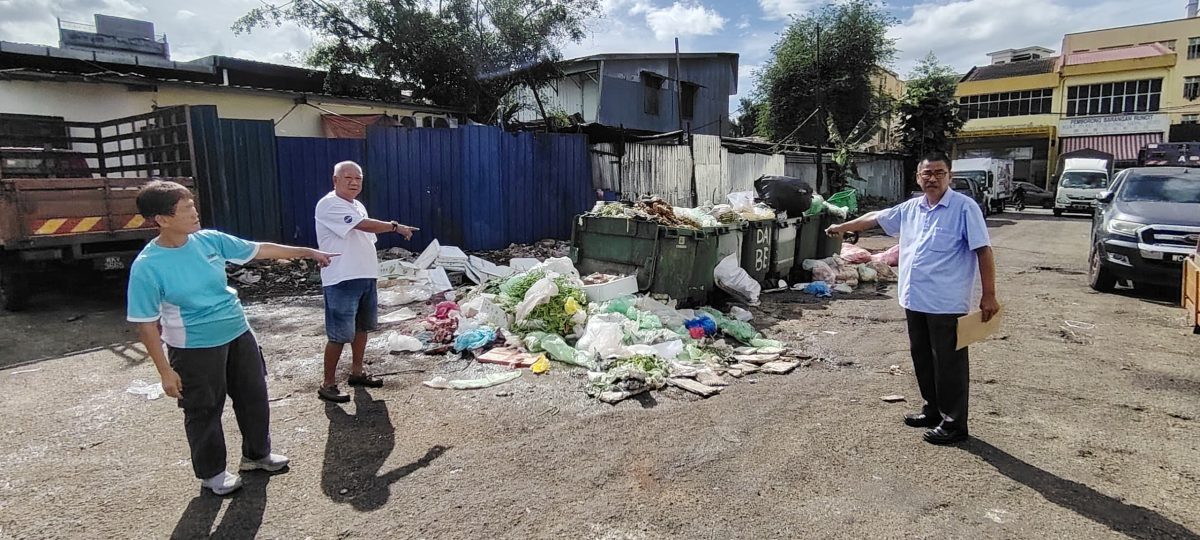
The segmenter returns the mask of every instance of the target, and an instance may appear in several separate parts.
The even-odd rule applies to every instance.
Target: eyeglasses
[[[917,175],[922,179],[928,180],[935,177],[940,180],[944,180],[949,176],[950,172],[947,170],[938,170],[936,171],[922,171]]]

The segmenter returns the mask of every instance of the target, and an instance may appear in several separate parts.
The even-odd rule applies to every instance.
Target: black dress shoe
[[[947,430],[942,426],[938,426],[926,432],[923,437],[926,442],[937,445],[949,445],[964,441],[968,438],[968,432],[965,430]]]
[[[905,414],[904,423],[908,426],[918,428],[932,428],[937,426],[941,423],[942,419],[940,415],[930,415],[923,413]]]

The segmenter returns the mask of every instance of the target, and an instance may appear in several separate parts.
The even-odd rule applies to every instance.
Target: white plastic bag
[[[575,348],[590,355],[597,355],[603,358],[622,358],[630,356],[630,352],[623,344],[624,334],[621,320],[628,320],[618,314],[605,314],[594,316],[589,320]]]
[[[635,355],[650,355],[659,357],[668,360],[674,360],[684,351],[684,346],[682,340],[674,340],[654,345],[632,345],[628,347],[628,351]]]
[[[730,201],[732,208],[735,212],[752,212],[754,207],[755,192],[751,191],[744,191],[742,192],[736,192],[728,194],[728,200]]]
[[[749,311],[737,306],[735,306],[730,309],[730,316],[735,319],[742,322],[748,322],[753,319],[753,315]]]
[[[541,279],[528,289],[522,302],[517,306],[516,313],[516,320],[520,321],[526,319],[533,310],[540,305],[545,303],[558,294],[559,290],[553,279],[549,276]],[[552,262],[557,259],[551,259]]]
[[[423,350],[423,345],[421,341],[411,336],[404,335],[397,332],[393,332],[388,336],[387,345],[387,350],[392,353],[405,352],[411,352]]]
[[[155,400],[161,398],[165,393],[161,383],[155,383],[151,384],[139,379],[131,382],[126,391],[131,394],[145,396],[147,400]]]
[[[762,286],[738,265],[738,254],[734,253],[724,258],[714,269],[714,279],[717,286],[752,305],[758,305]]]

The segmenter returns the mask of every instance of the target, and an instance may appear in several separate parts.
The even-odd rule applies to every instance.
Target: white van
[[[1092,213],[1097,195],[1106,190],[1109,184],[1109,162],[1103,159],[1089,158],[1068,158],[1063,161],[1062,171],[1058,181],[1053,212],[1056,217],[1066,212]]]
[[[985,193],[984,200],[986,204],[981,205],[984,215],[1003,212],[1005,206],[1013,194],[1013,161],[1009,159],[989,158],[966,158],[954,160],[952,167],[952,176],[971,178]]]

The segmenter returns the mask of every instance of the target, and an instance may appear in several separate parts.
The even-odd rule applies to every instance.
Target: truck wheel
[[[1062,209],[1055,208],[1053,211],[1053,215],[1056,217],[1060,217],[1064,214]]]
[[[0,272],[0,304],[6,311],[22,311],[27,307],[29,296],[29,288],[28,279],[18,273],[8,272]]]
[[[1117,280],[1108,270],[1103,267],[1099,250],[1094,245],[1091,251],[1089,270],[1089,286],[1094,290],[1101,292],[1110,292],[1114,290]]]

